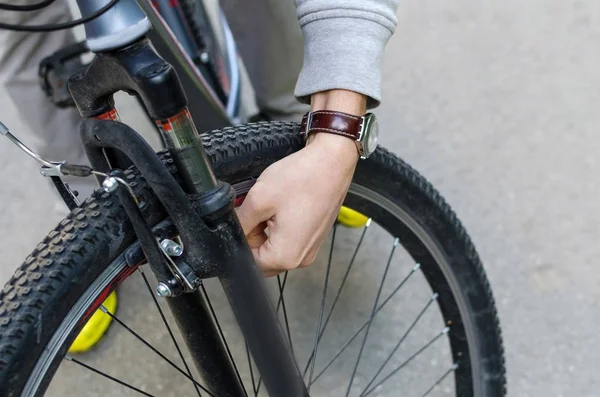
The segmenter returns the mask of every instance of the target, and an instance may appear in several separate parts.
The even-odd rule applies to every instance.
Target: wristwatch
[[[355,141],[361,158],[366,159],[374,152],[377,147],[378,141],[378,124],[375,115],[369,112],[365,116],[361,117],[341,112],[324,110],[306,113],[303,117],[300,130],[301,136],[302,134],[306,140],[311,133],[320,132],[330,133],[340,135],[346,137]]]

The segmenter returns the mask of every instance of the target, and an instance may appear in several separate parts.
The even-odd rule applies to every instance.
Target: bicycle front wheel
[[[360,162],[344,205],[347,211],[334,228],[315,265],[271,279],[275,307],[312,396],[414,396],[439,395],[494,397],[506,395],[503,350],[498,320],[490,287],[475,248],[454,213],[430,184],[404,162],[382,148],[367,160]],[[141,263],[131,263],[125,252],[136,242],[132,227],[117,199],[99,190],[55,228],[24,262],[0,294],[0,396],[73,395],[219,395],[218,390],[204,391],[199,377],[185,362],[188,353],[179,354],[184,367],[171,355],[164,369],[157,363],[170,354],[155,355],[173,347],[159,315],[149,311],[162,307],[146,292],[153,293]],[[235,186],[239,202],[267,166],[299,149],[302,143],[297,123],[257,123],[210,132],[201,137],[219,177]],[[109,294],[125,281],[131,304],[114,316],[123,327],[111,332],[101,350],[82,357],[68,354],[68,350],[81,328]],[[212,297],[215,318],[249,395],[261,395],[265,391],[225,303],[207,280],[205,292]],[[141,209],[150,225],[170,225],[164,210],[139,173],[133,168],[127,171],[127,180],[142,203]],[[136,343],[143,339],[142,347],[122,340],[140,327],[146,327],[146,335],[136,334]],[[172,160],[165,154],[160,155],[172,169]],[[147,349],[163,342],[167,347]]]

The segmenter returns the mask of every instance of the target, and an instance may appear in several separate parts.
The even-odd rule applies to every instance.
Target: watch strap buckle
[[[300,133],[302,135],[303,135],[305,141],[307,139],[310,131],[312,120],[313,117],[312,112],[307,112],[303,117],[301,122]]]

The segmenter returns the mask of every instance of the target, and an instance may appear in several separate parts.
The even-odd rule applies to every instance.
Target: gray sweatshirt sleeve
[[[296,0],[298,18],[304,37],[304,63],[296,87],[295,94],[301,102],[309,103],[311,94],[328,89],[346,89],[361,93],[369,97],[368,108],[377,107],[381,100],[381,70],[384,47],[396,28],[397,22],[395,14],[399,0]]]

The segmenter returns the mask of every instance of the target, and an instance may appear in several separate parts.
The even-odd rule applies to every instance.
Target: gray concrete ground
[[[467,1],[405,0],[399,11],[399,29],[389,44],[384,66],[384,104],[377,110],[383,128],[383,144],[412,164],[442,192],[464,222],[484,261],[496,297],[505,339],[510,396],[596,396],[599,384],[595,368],[600,342],[596,326],[600,323],[598,248],[600,213],[596,198],[600,193],[598,179],[600,75],[600,3],[592,0]],[[35,165],[5,141],[0,141],[2,205],[0,209],[0,240],[4,243],[0,280],[5,281],[21,260],[59,219]],[[104,368],[168,395],[191,395],[191,387],[172,377],[159,377],[167,370],[156,364],[142,371],[124,360],[139,357],[146,363],[157,362],[122,329],[113,328],[98,350],[83,358],[95,363],[110,363]],[[296,277],[287,299],[297,298],[302,303],[290,304],[290,319],[302,347],[310,345],[315,319],[305,309],[318,305],[318,289],[322,280],[323,260],[315,268]],[[381,361],[391,335],[399,335],[426,295],[423,290],[413,289],[385,318],[378,344],[372,344],[356,383],[363,384]],[[128,281],[121,290],[120,315],[149,339],[165,342],[166,334],[161,330],[139,280]],[[122,391],[109,392],[109,384],[72,368],[65,368],[59,375],[50,395],[129,395]],[[405,390],[421,390],[419,373],[442,372],[445,366],[433,355],[411,366],[406,377],[395,382]],[[323,356],[342,341],[346,326],[356,315],[348,313],[358,305],[363,317],[369,308],[352,299],[338,311],[339,323]],[[345,389],[343,364],[324,380],[324,395],[341,395]],[[373,263],[384,262],[389,252],[389,240],[373,236],[368,252],[374,255]],[[13,109],[0,96],[0,118],[16,131],[23,128]],[[404,357],[426,340],[431,329],[424,327],[407,346]],[[357,238],[356,231],[340,232],[343,247],[352,247]],[[375,293],[376,276],[360,291],[359,298]],[[352,278],[354,287],[361,289],[368,274],[360,272]],[[399,255],[397,276],[410,265],[406,257]],[[452,385],[447,381],[436,391],[440,396]],[[346,249],[341,248],[337,261],[344,262]],[[298,354],[306,359],[306,349],[301,347]],[[397,390],[381,395],[401,395]]]

